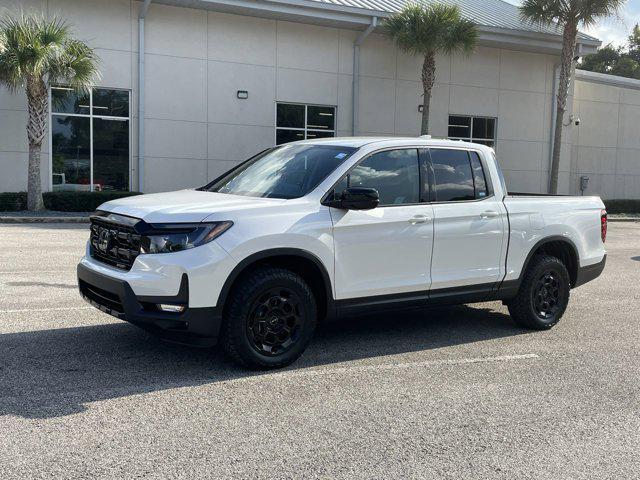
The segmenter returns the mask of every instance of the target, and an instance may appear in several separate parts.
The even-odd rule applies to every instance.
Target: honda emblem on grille
[[[111,242],[111,236],[109,230],[105,229],[101,229],[98,239],[98,247],[102,252],[106,252],[108,249]]]

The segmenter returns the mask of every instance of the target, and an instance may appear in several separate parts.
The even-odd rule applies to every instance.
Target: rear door
[[[487,169],[478,152],[472,150],[445,148],[430,148],[429,155],[433,187],[432,196],[434,215],[434,233],[433,256],[431,264],[432,294],[441,290],[477,286],[491,290],[504,274],[504,249],[506,249],[507,214],[501,200],[494,195]]]
[[[415,292],[427,293],[430,285],[430,265],[433,236],[433,208],[425,197],[424,184],[428,186],[426,170],[419,160],[418,150],[414,148],[402,148],[377,152],[364,159],[337,184],[334,192],[339,195],[346,187],[365,187],[378,189],[381,204],[375,209],[366,211],[330,209],[334,228],[335,268],[336,299],[348,299]]]

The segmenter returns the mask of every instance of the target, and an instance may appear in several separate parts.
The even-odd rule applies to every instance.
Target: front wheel
[[[317,311],[315,298],[307,283],[298,275],[286,269],[265,267],[257,270],[242,278],[232,291],[224,318],[222,343],[226,351],[234,360],[247,367],[259,369],[266,369],[283,367],[293,362],[304,352],[314,333],[317,319]]]
[[[542,330],[549,329],[559,322],[567,307],[570,294],[570,279],[566,267],[558,258],[547,255],[535,255],[528,266],[516,297],[507,304],[511,316],[515,322],[526,328]]]

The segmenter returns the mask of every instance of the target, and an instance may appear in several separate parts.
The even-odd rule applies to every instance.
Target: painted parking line
[[[88,306],[81,307],[61,307],[39,308],[16,309],[10,310],[0,310],[0,314],[14,313],[35,312],[60,311],[86,310],[94,309],[94,307]]]
[[[266,381],[281,379],[285,380],[294,377],[306,377],[321,376],[341,374],[353,374],[367,372],[373,372],[435,367],[463,365],[483,363],[507,362],[538,359],[539,355],[532,353],[527,354],[507,355],[488,357],[448,359],[428,360],[415,362],[395,363],[387,363],[372,365],[359,365],[322,369],[304,370],[286,371],[269,374],[257,374],[252,376],[229,380],[232,383],[243,382]]]

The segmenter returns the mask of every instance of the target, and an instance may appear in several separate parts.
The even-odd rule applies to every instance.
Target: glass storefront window
[[[85,95],[78,95],[72,90],[65,87],[52,87],[51,92],[51,132],[52,184],[53,190],[92,191],[104,191],[109,190],[128,191],[130,183],[130,142],[129,91],[110,89],[95,88]]]
[[[335,125],[336,107],[330,106],[295,104],[283,103],[277,103],[276,114],[276,145],[307,139],[326,138],[335,136]]]

